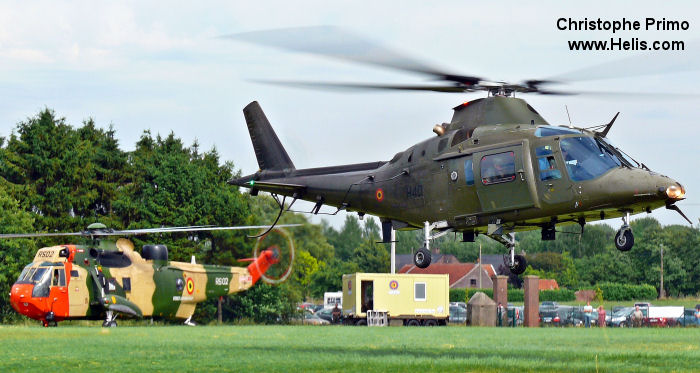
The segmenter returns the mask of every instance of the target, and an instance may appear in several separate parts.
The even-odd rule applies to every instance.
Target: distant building
[[[557,281],[554,279],[539,279],[539,290],[558,290],[559,288]]]
[[[428,267],[423,269],[419,268],[412,264],[407,264],[400,268],[399,273],[428,274],[448,274],[449,278],[450,288],[478,288],[480,283],[479,275],[481,272],[481,286],[484,288],[492,288],[493,284],[491,277],[495,275],[496,271],[492,265],[486,264],[480,267],[477,263],[433,263]]]

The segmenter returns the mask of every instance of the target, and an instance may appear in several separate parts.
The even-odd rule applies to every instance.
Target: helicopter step
[[[614,242],[617,249],[623,252],[629,251],[633,247],[634,243],[634,238],[629,222],[630,213],[631,212],[627,211],[625,216],[622,217],[623,223],[622,227],[617,231]]]

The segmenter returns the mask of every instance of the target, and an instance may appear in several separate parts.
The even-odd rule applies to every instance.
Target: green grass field
[[[443,372],[564,371],[593,372],[700,371],[700,328],[674,329],[486,328],[451,327],[423,328],[394,327],[390,328],[287,326],[139,326],[108,329],[74,326],[53,328],[0,326],[0,371],[58,371],[62,370],[115,371],[213,371],[270,372],[332,371],[355,372]]]

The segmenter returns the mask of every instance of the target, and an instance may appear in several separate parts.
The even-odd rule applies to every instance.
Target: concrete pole
[[[664,283],[663,276],[664,272],[663,261],[663,249],[664,249],[663,245],[661,245],[660,252],[661,265],[660,270],[660,284],[659,299],[663,299],[666,297],[664,287]]]
[[[396,233],[392,225],[390,238],[391,242],[391,270],[391,274],[395,274],[396,272],[396,262],[395,258],[396,252],[395,254],[396,248]]]
[[[480,242],[479,255],[479,288],[482,289],[483,289],[482,282],[482,269],[483,271],[482,262],[482,246]]]

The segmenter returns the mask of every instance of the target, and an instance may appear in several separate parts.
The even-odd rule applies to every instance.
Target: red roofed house
[[[483,265],[479,271],[480,265],[472,263],[434,263],[426,268],[422,269],[410,264],[404,265],[399,271],[399,273],[428,274],[449,274],[449,280],[450,288],[479,288],[480,281],[479,274],[481,271],[481,287],[486,288],[492,288],[493,284],[491,277],[495,275],[495,271],[492,265],[488,264]]]
[[[545,290],[557,290],[560,288],[559,287],[555,279],[539,279],[539,289],[540,291]]]

